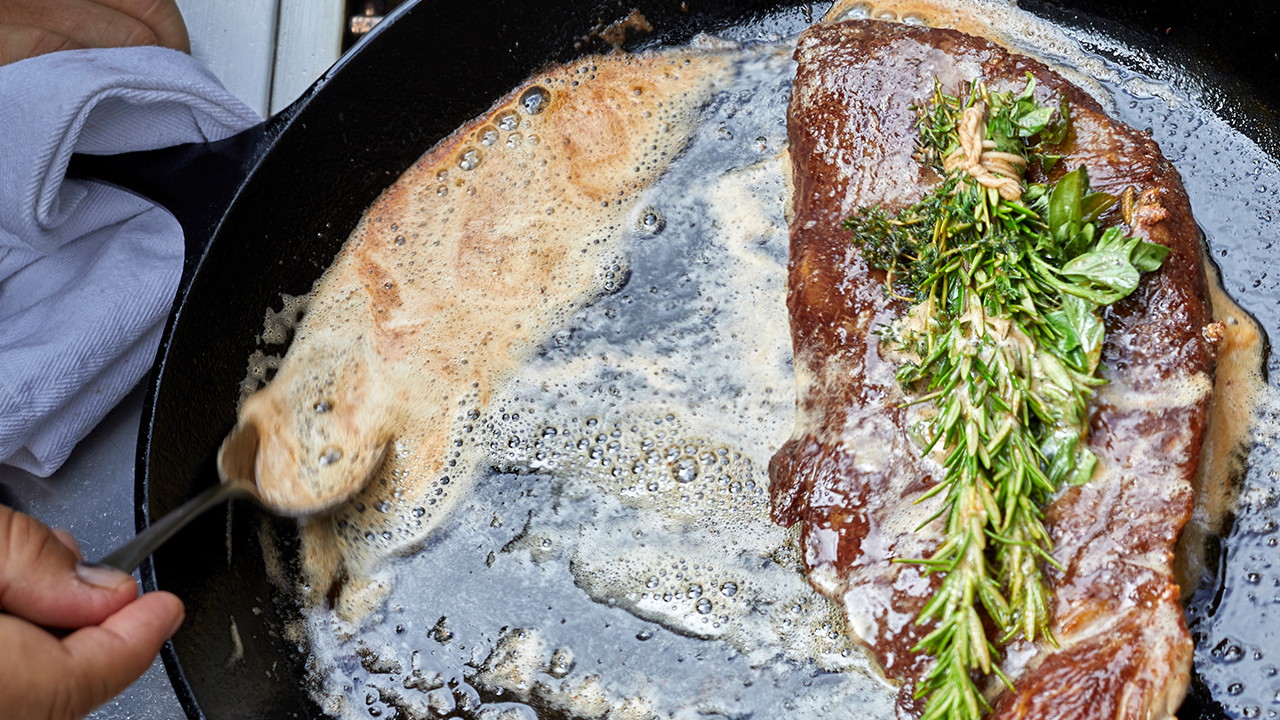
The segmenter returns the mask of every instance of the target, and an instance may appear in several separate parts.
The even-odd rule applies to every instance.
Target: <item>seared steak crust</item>
[[[792,438],[774,457],[770,468],[775,519],[784,524],[800,523],[804,556],[814,585],[843,602],[853,632],[870,648],[890,678],[904,682],[899,714],[909,717],[919,712],[909,695],[927,660],[909,650],[927,631],[913,621],[937,582],[912,565],[892,561],[928,556],[941,537],[941,520],[916,528],[937,509],[940,498],[916,503],[943,471],[912,442],[892,360],[882,358],[875,330],[907,309],[885,297],[882,273],[869,269],[840,225],[857,207],[879,205],[891,210],[913,203],[940,179],[916,159],[915,105],[929,98],[936,76],[947,93],[960,94],[977,78],[994,90],[1020,89],[1031,73],[1041,103],[1065,95],[1073,123],[1057,173],[1085,164],[1094,188],[1119,195],[1132,186],[1140,195],[1130,231],[1172,249],[1161,270],[1145,277],[1136,292],[1107,311],[1103,374],[1109,381],[1092,402],[1090,445],[1101,461],[1091,483],[1062,492],[1046,511],[1061,571],[1051,570],[1052,626],[1060,647],[1022,645],[1008,649],[1005,665],[1016,689],[991,688],[999,718],[1158,718],[1172,716],[1186,691],[1192,650],[1172,569],[1175,544],[1193,506],[1193,490],[1212,381],[1214,346],[1204,328],[1212,321],[1199,236],[1179,176],[1147,135],[1108,118],[1095,100],[1043,64],[960,32],[869,21],[816,25],[801,36],[788,121],[794,184],[789,301],[799,389],[797,425]]]

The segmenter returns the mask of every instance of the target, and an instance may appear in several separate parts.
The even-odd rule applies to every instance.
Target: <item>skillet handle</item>
[[[175,216],[184,231],[185,252],[181,286],[185,287],[234,196],[262,155],[266,137],[265,124],[258,124],[225,139],[210,143],[195,143],[151,150],[109,155],[73,154],[68,165],[67,177],[103,181],[147,198],[163,206]]]

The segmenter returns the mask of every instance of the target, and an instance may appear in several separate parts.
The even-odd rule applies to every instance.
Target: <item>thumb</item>
[[[66,669],[68,681],[60,684],[60,706],[70,708],[73,716],[82,716],[121,692],[145,672],[165,642],[177,629],[184,618],[184,605],[176,596],[166,592],[152,592],[139,597],[98,625],[79,629],[68,636],[61,642],[71,661]]]
[[[0,505],[0,610],[39,625],[72,628],[97,624],[137,597],[138,589],[132,577],[118,570],[79,562],[78,555],[51,530],[35,519]]]

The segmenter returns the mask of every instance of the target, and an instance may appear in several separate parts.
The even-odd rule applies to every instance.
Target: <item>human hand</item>
[[[183,602],[168,592],[154,592],[139,596],[133,577],[114,569],[82,563],[77,543],[66,532],[52,530],[30,517],[0,505],[0,649],[0,713],[6,717],[61,720],[81,717],[123,690],[146,671],[164,643],[181,624],[184,614]],[[59,637],[44,628],[74,630]]]
[[[189,40],[186,28],[175,0],[0,0],[0,65],[59,50],[83,48],[158,45],[189,52]]]

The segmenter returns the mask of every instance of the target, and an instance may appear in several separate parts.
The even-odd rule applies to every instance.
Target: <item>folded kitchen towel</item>
[[[152,362],[181,272],[183,250],[182,229],[167,211],[130,193],[101,183],[64,178],[71,153],[110,154],[222,139],[260,121],[258,115],[224,89],[215,77],[187,54],[156,47],[63,51],[0,66],[0,461],[45,477],[61,465],[77,442],[146,374]]]

